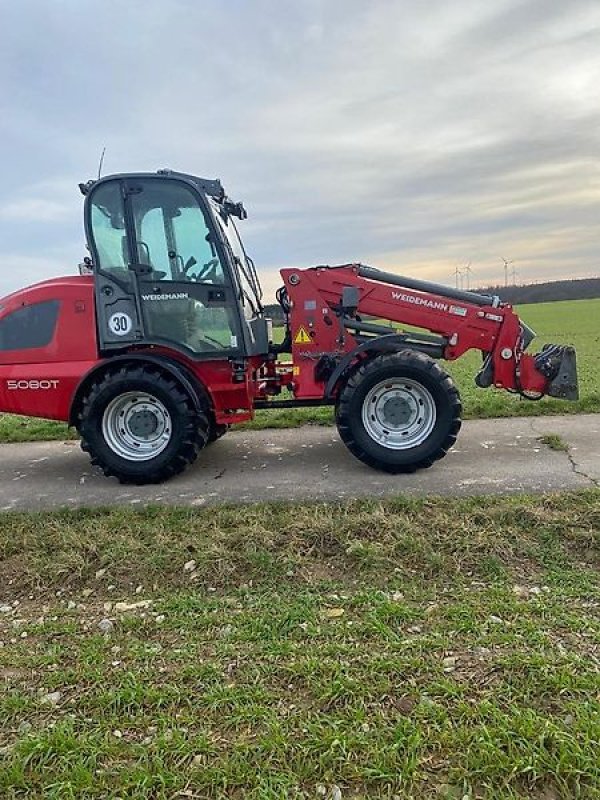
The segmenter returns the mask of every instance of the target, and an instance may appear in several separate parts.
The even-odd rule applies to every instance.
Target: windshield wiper
[[[255,263],[251,257],[244,252],[247,260],[252,272],[253,281],[253,285],[258,301],[261,302],[263,297],[263,293],[256,268]]]
[[[242,289],[242,294],[245,295],[250,302],[254,313],[259,314],[262,308],[256,289],[252,275],[248,273],[240,258],[236,255],[234,255],[234,261],[250,286],[252,287],[256,304],[249,298],[247,293]]]

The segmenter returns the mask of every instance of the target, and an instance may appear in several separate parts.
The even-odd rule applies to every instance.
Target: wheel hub
[[[106,408],[102,420],[102,431],[107,445],[119,456],[130,461],[144,461],[154,458],[166,448],[171,440],[172,430],[171,418],[166,406],[157,398],[149,393],[127,392],[112,400]]]
[[[159,426],[159,420],[156,414],[151,410],[145,409],[132,412],[128,420],[128,427],[130,432],[134,437],[147,438],[157,431]]]
[[[382,417],[384,421],[392,427],[398,427],[408,423],[413,412],[413,409],[406,398],[398,393],[384,400],[382,411]]]
[[[362,411],[362,422],[367,433],[375,442],[389,449],[402,450],[413,448],[421,445],[431,433],[435,425],[437,415],[435,402],[429,390],[422,384],[412,379],[398,377],[379,382],[369,390],[364,401]]]

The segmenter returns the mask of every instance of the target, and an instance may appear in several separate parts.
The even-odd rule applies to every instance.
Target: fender
[[[81,380],[74,394],[69,415],[69,425],[75,427],[83,396],[88,387],[96,377],[115,366],[133,362],[137,362],[156,365],[175,379],[189,395],[197,412],[205,412],[211,408],[212,404],[209,393],[192,372],[177,360],[168,356],[138,353],[119,356],[113,356],[100,362],[89,371]]]
[[[422,334],[385,334],[365,341],[344,356],[340,361],[328,379],[323,397],[327,400],[334,400],[334,390],[338,382],[355,361],[360,354],[366,353],[396,352],[403,349],[411,349],[420,351],[435,358],[442,358],[444,346],[442,337],[427,337]]]

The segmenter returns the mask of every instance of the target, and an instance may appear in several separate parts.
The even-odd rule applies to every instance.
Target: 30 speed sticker
[[[120,312],[112,314],[108,321],[108,327],[113,334],[117,336],[126,336],[132,329],[133,324],[131,317],[125,313]]]

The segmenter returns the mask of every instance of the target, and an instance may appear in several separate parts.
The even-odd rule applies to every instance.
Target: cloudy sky
[[[443,0],[226,0],[0,0],[0,294],[39,279],[73,271],[84,252],[78,182],[95,175],[102,146],[106,146],[105,172],[152,170],[165,166],[223,180],[230,195],[244,201],[250,215],[242,230],[269,292],[278,285],[277,267],[358,261],[453,284],[455,266],[471,262],[474,285],[502,280],[502,256],[514,261],[521,281],[600,274],[600,0]]]

